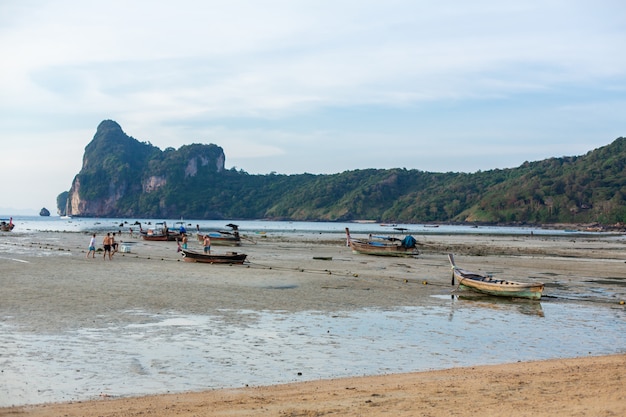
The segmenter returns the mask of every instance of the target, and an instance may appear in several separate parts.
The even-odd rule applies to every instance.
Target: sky
[[[626,3],[622,0],[433,1],[415,0],[265,0],[251,1],[175,0],[95,1],[91,0],[0,0],[0,145],[2,149],[0,214],[37,214],[43,206],[56,215],[56,195],[68,189],[81,168],[83,152],[102,120],[115,120],[128,135],[163,149],[193,143],[215,143],[225,150],[226,166],[254,174],[327,174],[367,168],[404,168],[435,172],[472,172],[516,167],[526,162],[553,157],[581,155],[626,135]]]

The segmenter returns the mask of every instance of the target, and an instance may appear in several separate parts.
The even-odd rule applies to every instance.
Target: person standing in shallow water
[[[89,255],[92,254],[92,258],[95,258],[95,254],[96,250],[95,246],[96,238],[96,234],[94,233],[91,238],[90,241],[87,256],[86,254],[86,258],[89,258]]]
[[[106,259],[107,253],[108,251],[108,256],[110,261],[111,259],[111,240],[110,233],[107,233],[103,240],[104,253],[103,254],[103,259]]]

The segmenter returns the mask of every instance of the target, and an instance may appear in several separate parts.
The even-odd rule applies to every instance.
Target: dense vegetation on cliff
[[[163,151],[148,143],[138,141],[126,135],[117,123],[109,120],[101,123],[91,143],[86,147],[81,171],[75,178],[67,195],[67,204],[59,210],[78,216],[220,219],[249,219],[264,218],[298,220],[339,220],[372,219],[384,222],[432,222],[455,221],[542,223],[573,222],[598,222],[608,224],[626,221],[626,138],[619,138],[609,145],[590,152],[583,156],[553,158],[536,162],[527,162],[518,168],[467,173],[435,173],[403,169],[372,169],[349,171],[331,175],[252,175],[245,172],[224,168],[225,157],[221,148],[215,145],[194,144]]]

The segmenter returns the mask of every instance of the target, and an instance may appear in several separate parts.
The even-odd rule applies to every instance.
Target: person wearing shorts
[[[104,250],[103,259],[106,259],[107,253],[108,251],[108,256],[110,261],[111,259],[111,240],[110,233],[107,233],[103,240],[103,244]]]
[[[95,258],[95,254],[96,250],[95,246],[96,238],[96,234],[94,233],[91,238],[90,241],[87,256],[86,254],[87,259],[91,253],[92,254],[92,258]]]
[[[204,248],[204,253],[208,253],[210,254],[211,243],[208,234],[204,236],[203,244]]]

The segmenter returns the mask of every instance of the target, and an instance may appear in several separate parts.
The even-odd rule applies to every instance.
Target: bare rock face
[[[177,150],[170,148],[162,151],[148,142],[141,142],[125,134],[119,124],[111,120],[105,120],[99,125],[92,141],[86,146],[81,170],[74,179],[67,197],[65,210],[67,215],[90,217],[113,217],[151,214],[167,215],[170,211],[178,217],[176,205],[170,197],[179,193],[181,189],[192,187],[187,181],[196,177],[204,177],[224,171],[225,156],[221,147],[211,144],[196,144],[186,145]],[[154,207],[158,207],[158,212],[146,213]]]

